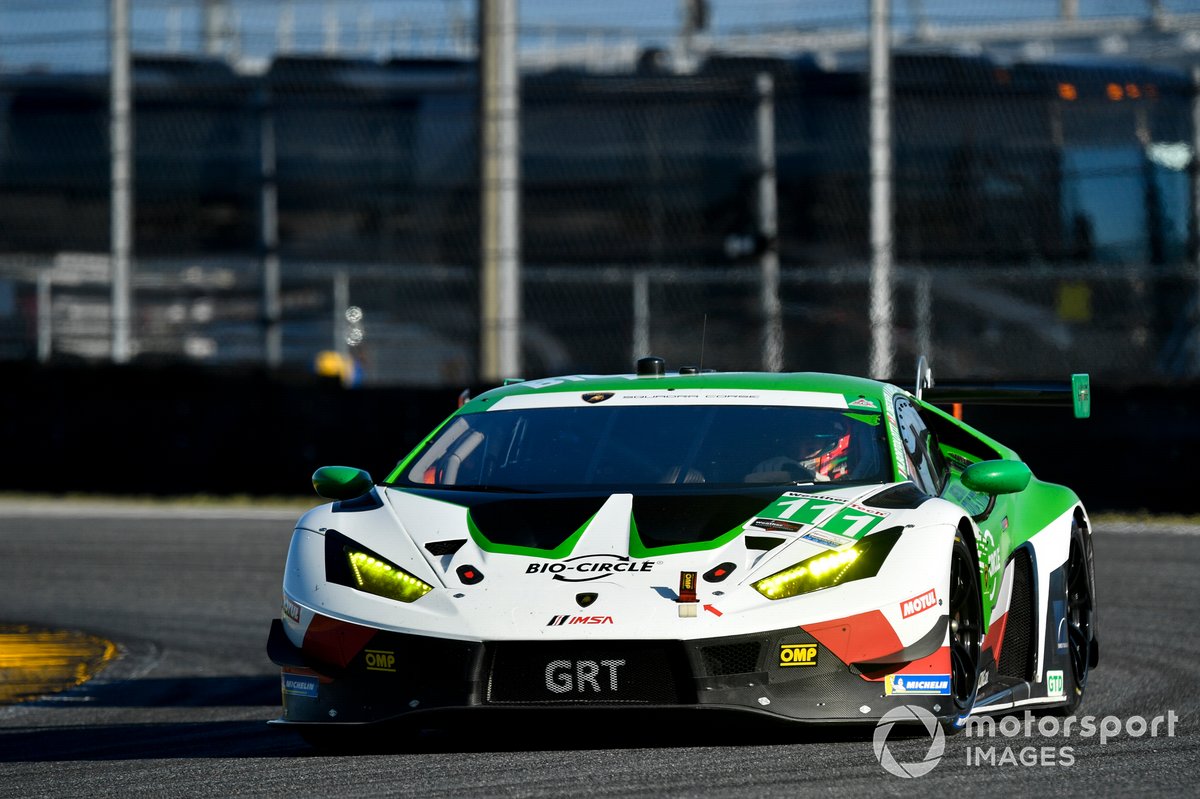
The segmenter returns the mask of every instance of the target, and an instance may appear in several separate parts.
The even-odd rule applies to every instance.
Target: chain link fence
[[[377,3],[134,1],[134,349],[139,361],[261,364],[268,358],[263,261],[280,258],[282,368],[334,370],[356,385],[465,385],[478,375],[478,100],[471,3],[429,1],[419,22]],[[524,375],[629,370],[634,356],[653,351],[677,365],[756,370],[764,364],[760,258],[779,254],[785,368],[867,373],[868,362],[869,185],[866,1],[819,13],[805,4],[710,2],[709,17],[677,17],[651,3],[625,27],[568,19],[558,3],[522,3],[521,175]],[[943,377],[1052,377],[1085,369],[1116,383],[1200,376],[1196,142],[1200,15],[1186,2],[1084,4],[1069,18],[1014,2],[1012,16],[990,3],[895,4],[893,75],[896,363],[901,370],[925,352]],[[13,0],[0,17],[0,360],[104,360],[110,351],[108,90],[103,5]],[[777,235],[766,235],[757,199],[767,178],[778,201]],[[774,148],[764,154],[756,119],[768,101]],[[769,99],[755,88],[764,73],[773,79]]]
[[[1194,269],[1115,266],[898,267],[895,307],[897,362],[904,371],[925,353],[940,377],[1059,378],[1072,371],[1087,371],[1111,383],[1127,383],[1200,373],[1200,338],[1196,337],[1200,283]],[[672,368],[687,365],[739,371],[761,369],[764,320],[760,308],[760,273],[754,268],[709,269],[599,265],[526,268],[524,275],[526,377],[582,372],[630,371],[635,357],[651,352],[665,357]],[[318,353],[340,353],[355,370],[344,375],[348,382],[365,385],[466,385],[475,382],[478,328],[474,270],[462,267],[313,263],[294,264],[282,289],[284,360],[295,369],[315,368]],[[253,264],[231,261],[184,265],[169,261],[145,261],[136,280],[134,337],[140,361],[195,361],[219,365],[262,363],[265,331]],[[0,260],[0,356],[7,360],[102,360],[108,355],[109,301],[105,256],[62,255],[50,260]],[[785,370],[867,372],[870,332],[867,320],[868,266],[858,264],[817,269],[784,269],[781,284]]]

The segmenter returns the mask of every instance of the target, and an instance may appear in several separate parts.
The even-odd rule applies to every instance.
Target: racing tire
[[[1078,521],[1073,521],[1070,535],[1069,553],[1065,569],[1066,633],[1070,666],[1066,671],[1071,677],[1065,686],[1066,702],[1053,710],[1059,715],[1073,715],[1081,702],[1095,658],[1094,647],[1095,615],[1094,568],[1093,557],[1089,538]]]
[[[977,564],[961,533],[956,534],[950,557],[950,578],[947,603],[949,622],[951,697],[954,716],[944,726],[948,732],[957,732],[963,727],[977,697],[982,637],[982,605]]]

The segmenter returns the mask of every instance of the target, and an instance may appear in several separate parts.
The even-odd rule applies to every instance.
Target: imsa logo
[[[546,626],[557,626],[583,624],[588,624],[592,625],[601,624],[614,624],[613,616],[600,616],[576,615],[566,614],[552,617]]]
[[[817,644],[780,644],[779,667],[817,666]]]

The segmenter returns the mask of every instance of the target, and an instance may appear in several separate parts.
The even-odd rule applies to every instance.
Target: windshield
[[[449,488],[527,491],[560,491],[618,488],[623,491],[670,486],[879,482],[889,481],[887,447],[879,413],[854,413],[826,408],[716,405],[672,407],[648,405],[612,407],[556,407],[482,412],[456,417],[421,450],[400,477],[397,483]]]

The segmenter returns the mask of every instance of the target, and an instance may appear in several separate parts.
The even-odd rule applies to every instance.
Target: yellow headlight
[[[432,590],[432,586],[394,565],[374,556],[346,547],[345,554],[357,589],[402,602],[413,602]]]
[[[876,575],[887,555],[903,531],[897,527],[875,533],[846,548],[816,555],[753,583],[752,586],[767,598],[773,600],[786,598],[851,581]]]

